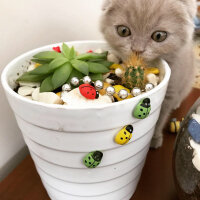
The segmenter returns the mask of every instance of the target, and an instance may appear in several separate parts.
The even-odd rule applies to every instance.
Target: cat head
[[[193,19],[196,14],[196,0],[105,0],[103,7],[103,13],[101,19],[101,30],[105,38],[111,46],[122,59],[126,59],[133,52],[139,52],[144,59],[151,60],[160,57],[164,57],[180,50],[186,43],[192,39],[194,27]]]

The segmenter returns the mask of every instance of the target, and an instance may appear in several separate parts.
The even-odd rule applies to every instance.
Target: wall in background
[[[99,31],[99,17],[101,9],[102,0],[61,0],[57,1],[53,0],[19,0],[15,1],[11,0],[0,0],[0,73],[8,62],[17,56],[27,51],[40,46],[60,42],[74,40],[103,39]],[[0,91],[1,95],[0,100],[0,180],[4,178],[24,157],[27,153],[27,151],[19,129],[17,126],[15,119],[3,93],[2,87],[0,84]]]

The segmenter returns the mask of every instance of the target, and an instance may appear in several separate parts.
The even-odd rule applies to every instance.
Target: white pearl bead
[[[145,86],[145,91],[147,92],[153,89],[154,87],[155,86],[151,83],[147,83]]]
[[[71,80],[71,84],[74,86],[78,86],[79,84],[79,79],[77,77],[73,77]]]
[[[121,99],[126,99],[128,97],[128,93],[127,90],[123,89],[121,89],[118,94]]]
[[[134,87],[131,92],[131,94],[135,97],[141,94],[142,93],[140,88],[136,87]]]
[[[104,84],[103,83],[102,81],[98,80],[94,83],[96,89],[99,90],[103,89]]]
[[[85,76],[84,78],[83,76],[83,83],[88,84],[92,81],[90,77],[89,76]]]
[[[106,92],[108,96],[113,96],[115,92],[115,88],[111,86],[110,86],[106,88]]]
[[[71,91],[71,85],[69,84],[64,84],[62,87],[62,91],[67,91],[67,92]]]

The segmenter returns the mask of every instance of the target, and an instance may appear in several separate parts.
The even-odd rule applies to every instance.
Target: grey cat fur
[[[161,146],[163,142],[163,136],[162,131],[171,111],[179,106],[181,102],[188,94],[191,89],[191,87],[194,75],[193,41],[194,25],[193,20],[196,14],[196,0],[106,0],[103,5],[103,11],[100,25],[102,33],[107,41],[119,57],[125,59],[133,52],[139,52],[142,57],[146,60],[152,60],[158,58],[164,59],[169,63],[172,73],[166,95],[165,99],[162,106],[160,117],[157,123],[155,133],[152,140],[151,147],[157,148]],[[151,36],[154,31],[165,31],[169,34],[165,41],[159,43],[152,40]],[[132,34],[127,37],[121,37],[117,34],[116,27],[118,25],[124,25],[130,28]]]

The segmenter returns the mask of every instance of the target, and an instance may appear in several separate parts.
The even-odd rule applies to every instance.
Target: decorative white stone
[[[148,74],[146,78],[147,78],[147,82],[151,83],[155,86],[157,86],[159,82],[159,77],[152,73],[151,73],[149,74]]]
[[[32,99],[36,101],[38,101],[39,97],[40,89],[40,87],[39,87],[35,89],[32,94]]]
[[[23,86],[18,89],[18,94],[22,96],[27,96],[32,95],[32,94],[35,89],[35,88],[30,87],[26,86]]]
[[[117,58],[118,57],[113,54],[111,52],[109,55],[108,53],[107,59],[109,62],[113,62],[114,63],[119,64],[119,59]]]
[[[39,93],[38,97],[38,101],[41,102],[49,104],[62,104],[63,102],[59,96],[52,92],[42,92],[44,93]]]
[[[119,68],[118,67],[115,71],[116,76],[120,77],[120,79],[123,75],[123,71]]]
[[[36,87],[40,87],[40,83],[38,82],[29,82],[19,81],[19,85],[22,86]]]
[[[106,83],[112,84],[110,85],[114,84],[114,80],[107,78],[105,80]]]
[[[94,50],[94,53],[103,53],[103,50],[101,49],[98,49]]]
[[[31,64],[31,66],[30,64],[27,70],[27,72],[31,71],[35,69],[35,64]]]
[[[80,94],[79,89],[80,88],[76,88],[71,91],[62,95],[62,99],[65,103],[65,105],[72,107],[78,107],[76,108],[86,107],[90,107],[102,104],[105,104],[112,103],[112,101],[110,97],[106,95],[103,95],[103,96],[99,94],[99,98],[98,99],[90,100],[92,99],[87,99]]]

